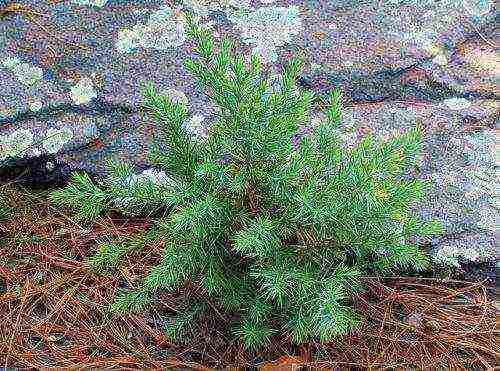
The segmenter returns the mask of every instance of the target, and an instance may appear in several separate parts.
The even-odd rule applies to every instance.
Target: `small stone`
[[[42,153],[40,150],[41,149],[35,148],[33,148],[31,153],[32,153],[33,156],[36,157],[40,156]]]

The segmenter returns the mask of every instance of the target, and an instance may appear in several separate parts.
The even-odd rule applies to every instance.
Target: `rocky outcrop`
[[[183,11],[194,11],[202,24],[213,29],[216,41],[227,35],[236,41],[237,50],[248,56],[256,52],[262,59],[266,76],[272,77],[281,72],[283,62],[299,52],[305,56],[306,64],[297,84],[299,89],[310,89],[320,96],[339,86],[345,95],[344,131],[352,141],[370,131],[383,138],[421,123],[426,128],[424,160],[415,176],[433,179],[435,186],[425,203],[416,207],[423,217],[438,217],[445,223],[446,237],[431,242],[437,257],[448,256],[480,261],[495,258],[494,230],[498,215],[496,163],[493,152],[498,116],[496,77],[498,66],[495,52],[494,29],[496,15],[492,1],[478,0],[416,1],[407,0],[301,1],[246,0],[126,1],[84,0],[41,2],[33,0],[24,0],[14,3],[0,2],[0,113],[0,161],[4,169],[33,167],[37,182],[64,178],[71,170],[82,169],[100,176],[104,175],[106,161],[112,159],[129,162],[145,169],[148,165],[148,147],[158,134],[158,128],[141,105],[139,87],[140,82],[153,81],[164,93],[188,103],[191,115],[190,123],[195,132],[209,126],[218,113],[183,67],[183,61],[193,56],[193,43],[186,38]]]

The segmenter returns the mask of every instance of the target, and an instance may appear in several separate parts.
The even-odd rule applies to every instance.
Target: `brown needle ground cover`
[[[204,319],[197,342],[183,346],[168,343],[162,336],[162,314],[175,312],[172,296],[162,294],[155,309],[143,315],[112,316],[107,308],[117,288],[133,287],[135,280],[161,259],[162,246],[149,246],[144,252],[133,255],[115,272],[107,276],[98,276],[88,269],[84,259],[94,254],[98,244],[122,238],[130,238],[147,229],[150,219],[121,219],[111,214],[90,225],[80,225],[71,220],[71,215],[55,208],[46,200],[47,191],[28,191],[8,186],[7,202],[15,211],[7,221],[0,223],[0,367],[44,368],[49,367],[68,367],[73,369],[104,368],[148,368],[201,369],[257,366],[263,369],[296,369],[300,366],[351,369],[415,367],[422,369],[442,367],[446,369],[493,369],[498,351],[494,301],[489,296],[484,282],[445,281],[429,278],[364,278],[367,290],[358,297],[356,309],[365,314],[366,320],[357,332],[329,344],[310,343],[298,348],[293,346],[285,339],[276,339],[266,353],[248,354],[236,344],[226,342],[225,325],[230,316],[214,308],[213,315]]]

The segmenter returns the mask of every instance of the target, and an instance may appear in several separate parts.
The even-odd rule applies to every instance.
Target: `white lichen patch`
[[[420,29],[410,32],[403,33],[401,34],[397,34],[400,39],[406,44],[413,44],[417,46],[423,50],[434,56],[440,53],[441,49],[435,44],[438,38],[437,34],[435,30],[427,29]]]
[[[35,138],[34,132],[30,129],[21,128],[14,131],[9,135],[0,135],[0,161],[9,158],[37,157],[44,153],[56,154],[64,145],[72,140],[74,136],[73,130],[66,126],[58,128],[50,128]],[[59,124],[64,125],[64,123]]]
[[[15,158],[23,156],[33,143],[33,139],[34,137],[33,132],[29,129],[17,129],[9,135],[0,136],[0,160],[3,160],[7,158]]]
[[[97,97],[97,93],[94,89],[93,81],[89,78],[82,78],[76,85],[71,88],[70,96],[73,101],[77,104],[85,104],[89,103],[92,99]]]
[[[146,24],[136,24],[130,29],[127,28],[119,30],[116,45],[117,50],[123,53],[128,53],[137,48],[151,48],[161,50],[165,50],[183,45],[186,39],[185,34],[185,28],[184,19],[176,17],[173,11],[168,6],[163,6],[157,11],[151,14]]]
[[[97,124],[97,123],[105,120],[100,119],[96,120],[88,119],[82,123],[82,133],[85,138],[98,138],[99,136],[99,130]]]
[[[34,137],[33,132],[29,129],[18,129],[11,134],[10,139],[10,144],[12,152],[13,157],[19,157],[23,155],[25,151],[27,151],[33,143],[33,139]]]
[[[14,60],[10,59],[12,60],[6,62],[9,67],[10,65],[10,69],[18,81],[25,85],[30,86],[35,85],[43,79],[43,71],[40,67],[32,66],[27,63],[18,63]]]
[[[65,144],[72,140],[74,135],[72,130],[68,127],[64,127],[60,129],[54,128],[49,128],[46,132],[42,141],[42,147],[49,153],[54,154],[58,152]]]
[[[451,110],[463,110],[469,108],[472,104],[470,101],[464,98],[448,98],[450,99],[445,99],[443,102],[444,105]]]
[[[210,6],[206,1],[200,0],[184,0],[182,5],[184,5],[196,14],[197,16],[204,17],[208,16],[209,10],[210,10],[209,6]]]
[[[37,100],[30,102],[29,107],[31,111],[36,112],[37,112],[43,108],[43,105],[41,101]]]
[[[260,43],[252,49],[252,55],[257,55],[263,63],[267,63],[274,62],[278,59],[278,55],[276,49],[272,44]]]
[[[126,28],[118,31],[118,39],[115,44],[116,49],[120,52],[125,53],[131,52],[135,48],[139,47],[140,43],[139,37],[131,30]]]
[[[119,184],[129,189],[130,196],[120,197],[113,198],[113,204],[123,212],[128,215],[137,215],[144,211],[147,206],[144,201],[134,196],[134,189],[140,189],[149,184],[159,190],[161,188],[174,186],[174,182],[165,172],[154,169],[148,169],[139,174],[133,174],[123,179],[119,180]]]
[[[157,185],[163,185],[170,184],[171,180],[164,171],[160,171],[155,169],[148,169],[139,174],[134,174],[129,177],[125,179],[125,184],[131,187],[135,186],[139,186],[148,182],[151,182]]]
[[[149,10],[146,8],[142,9],[137,9],[132,12],[134,15],[141,16],[145,15],[149,13]]]
[[[463,5],[463,6],[467,13],[474,16],[483,16],[489,13],[494,5],[493,6],[494,2],[491,0],[463,0],[459,2]]]
[[[320,64],[313,62],[311,62],[310,67],[313,72],[320,72],[323,68],[324,67]]]
[[[169,88],[162,91],[161,94],[171,99],[171,100],[175,105],[175,103],[187,105],[188,103],[188,98],[185,93],[179,90],[173,88]]]
[[[32,147],[31,154],[33,157],[37,157],[41,155],[42,153],[40,149],[36,147],[34,147],[33,149]]]
[[[106,4],[108,0],[72,0],[72,3],[78,5],[84,5],[91,6],[102,7]]]
[[[440,53],[433,58],[432,62],[438,65],[442,66],[446,66],[448,63],[447,57],[444,54]]]
[[[3,67],[8,69],[12,69],[16,66],[20,64],[21,62],[18,57],[14,57],[6,57],[1,60],[2,65]]]
[[[276,48],[291,43],[293,37],[299,35],[304,28],[301,20],[299,16],[299,9],[297,6],[281,7],[274,7],[263,7],[240,17],[233,19],[236,23],[235,27],[241,30],[241,36],[244,42],[248,44],[257,44],[251,53],[259,55],[264,63],[276,62],[277,58]]]
[[[454,245],[448,244],[444,244],[432,257],[435,263],[440,264],[445,266],[456,267],[460,267],[460,258],[468,262],[477,262],[480,260],[480,256],[477,250],[473,249],[474,248],[461,247]]]
[[[226,5],[226,6],[230,6],[235,8],[239,8],[248,9],[252,7],[251,2],[250,0],[222,0],[222,3]]]
[[[196,114],[186,121],[183,126],[187,132],[194,135],[198,137],[205,137],[207,134],[206,128],[203,124],[204,120],[204,116],[200,114]]]

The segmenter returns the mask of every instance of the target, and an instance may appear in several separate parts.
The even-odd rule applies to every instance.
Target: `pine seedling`
[[[157,121],[169,150],[162,152],[157,145],[151,156],[155,164],[173,179],[169,187],[159,188],[138,184],[134,195],[148,207],[163,207],[166,213],[156,221],[157,238],[165,245],[163,260],[149,272],[137,290],[117,297],[112,307],[118,312],[146,310],[160,290],[175,291],[187,282],[200,288],[225,311],[237,313],[240,320],[234,332],[248,349],[258,349],[280,333],[298,343],[314,339],[325,343],[345,334],[357,326],[362,317],[351,308],[354,294],[361,289],[360,276],[367,272],[384,275],[409,270],[418,271],[428,268],[429,259],[417,246],[409,242],[411,236],[428,236],[442,233],[442,225],[436,221],[422,221],[410,213],[412,205],[423,198],[428,184],[416,179],[409,180],[404,175],[420,156],[422,132],[418,127],[385,142],[378,142],[371,136],[364,137],[352,150],[344,148],[337,129],[341,122],[341,93],[337,90],[331,93],[325,121],[294,143],[299,127],[310,119],[310,110],[316,96],[311,92],[294,93],[294,84],[303,65],[302,58],[294,58],[285,65],[280,89],[269,94],[267,80],[262,77],[259,57],[252,55],[248,64],[239,55],[234,55],[232,42],[225,38],[217,52],[209,31],[198,28],[189,12],[186,16],[189,37],[196,41],[198,59],[185,61],[185,66],[205,91],[209,101],[220,108],[220,115],[203,137],[193,137],[186,129],[187,107],[157,93],[153,84],[144,84],[141,94]],[[74,177],[71,184],[54,199],[74,207],[83,215],[93,217],[107,205],[117,193],[112,181],[96,186],[81,177]],[[174,325],[167,334],[178,339],[184,333]],[[122,255],[118,253],[102,260],[114,265]]]

